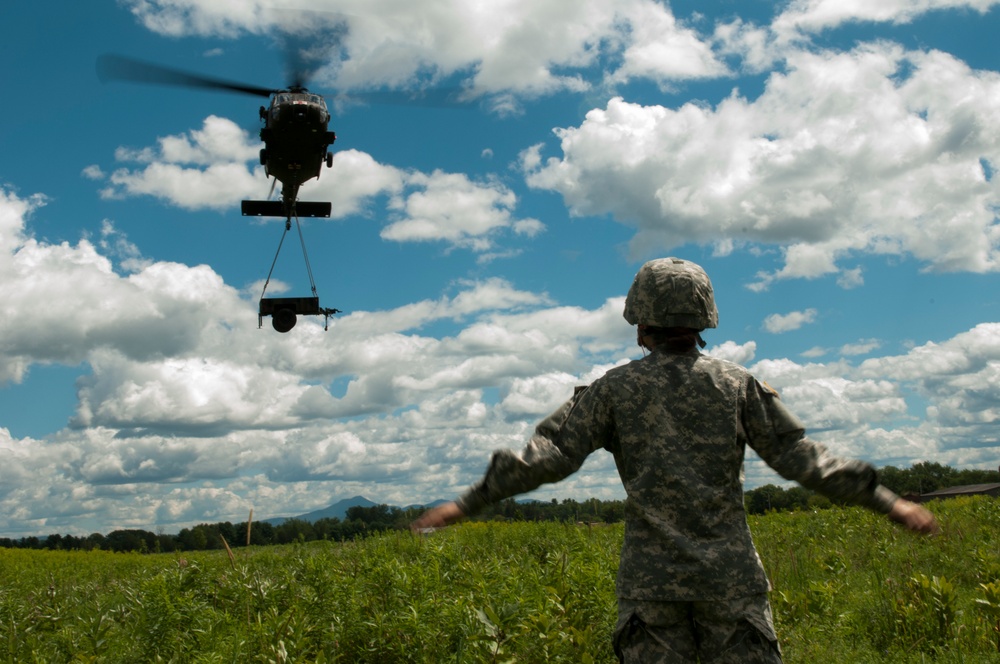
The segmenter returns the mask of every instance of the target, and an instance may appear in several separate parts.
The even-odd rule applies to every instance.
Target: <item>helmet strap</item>
[[[641,349],[642,347],[644,358],[648,349],[649,349],[643,341],[647,328],[647,326],[643,324],[639,324],[637,327],[637,344]]]

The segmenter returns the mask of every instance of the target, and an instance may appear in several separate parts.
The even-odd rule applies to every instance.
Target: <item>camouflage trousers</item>
[[[659,602],[618,599],[618,622],[614,636],[615,653],[622,664],[679,664],[683,663],[718,664],[781,664],[781,655],[766,593],[727,601],[697,602]]]

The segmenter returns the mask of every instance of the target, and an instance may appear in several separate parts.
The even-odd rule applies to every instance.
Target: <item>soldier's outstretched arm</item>
[[[411,526],[414,530],[441,527],[455,522],[466,516],[475,515],[486,506],[507,498],[530,491],[545,483],[555,482],[575,472],[594,449],[593,442],[601,436],[586,436],[567,441],[561,436],[563,426],[586,389],[578,387],[574,396],[539,423],[523,451],[519,453],[508,449],[497,450],[493,454],[484,476],[452,503],[445,504],[431,510],[417,519]]]
[[[592,388],[577,388],[574,396],[539,423],[522,452],[505,449],[494,451],[484,477],[456,500],[460,511],[473,516],[485,507],[498,501],[534,490],[543,484],[556,482],[576,472],[590,453],[600,446],[605,436],[601,426],[610,426],[610,420],[599,416],[591,417],[590,410],[602,411],[603,407],[599,400],[592,399],[584,406],[588,396],[592,396]],[[567,423],[582,411],[588,411],[585,421],[595,419],[602,424],[583,426],[583,433],[569,433]]]

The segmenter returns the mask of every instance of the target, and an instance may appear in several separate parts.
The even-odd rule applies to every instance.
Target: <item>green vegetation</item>
[[[422,537],[391,531],[343,543],[331,541],[217,551],[145,555],[104,551],[0,550],[0,662],[612,662],[610,640],[615,618],[614,579],[623,526],[556,523],[473,522]],[[978,497],[931,503],[944,528],[941,536],[922,539],[856,507],[752,516],[751,526],[774,586],[772,600],[787,663],[995,662],[1000,654],[1000,500]]]
[[[944,529],[940,537],[921,537],[905,531],[880,516],[858,508],[837,508],[815,513],[800,512],[751,517],[751,527],[773,586],[772,601],[777,627],[789,662],[907,663],[912,662],[996,662],[1000,658],[1000,501],[992,497],[976,496],[928,503]]]

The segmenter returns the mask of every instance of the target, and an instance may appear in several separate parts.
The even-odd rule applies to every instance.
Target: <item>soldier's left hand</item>
[[[427,511],[411,523],[410,527],[413,532],[421,533],[430,531],[450,525],[460,520],[465,517],[464,513],[454,501],[452,501],[433,508]]]
[[[936,534],[941,531],[933,514],[928,510],[920,505],[901,498],[894,503],[889,514],[889,518],[904,525],[911,530],[925,534]]]

